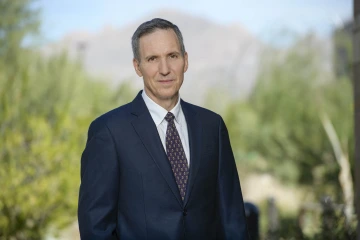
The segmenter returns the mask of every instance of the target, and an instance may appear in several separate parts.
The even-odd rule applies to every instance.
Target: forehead
[[[167,53],[177,51],[175,52],[180,52],[180,46],[176,33],[171,29],[162,30],[164,29],[158,29],[151,33],[147,34],[143,36],[139,39],[139,48],[141,57],[144,57],[148,55],[153,54],[159,55]]]

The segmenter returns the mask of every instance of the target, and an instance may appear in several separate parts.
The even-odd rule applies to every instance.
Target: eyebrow
[[[173,52],[169,52],[169,53],[165,55],[167,56],[174,55],[172,54],[181,55],[181,53],[177,51],[171,51]],[[145,60],[151,59],[150,58],[154,57],[155,57],[155,58],[160,56],[158,55],[148,55],[150,56],[147,56],[146,55]]]
[[[168,52],[167,56],[175,54],[177,55],[181,55],[180,52],[174,51],[169,53]]]
[[[146,60],[147,60],[153,57],[158,57],[158,55],[148,55],[150,56],[146,56],[145,59]]]

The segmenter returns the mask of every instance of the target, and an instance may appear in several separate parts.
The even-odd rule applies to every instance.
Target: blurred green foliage
[[[129,85],[122,85],[118,91],[110,90],[107,85],[88,76],[79,64],[73,63],[67,59],[66,55],[55,56],[45,59],[37,54],[22,53],[21,64],[17,65],[16,72],[7,71],[7,62],[2,62],[0,66],[0,101],[1,105],[0,118],[0,157],[1,161],[0,176],[1,181],[6,187],[0,193],[0,237],[7,239],[11,236],[16,236],[16,239],[41,239],[48,227],[60,228],[68,224],[76,218],[77,199],[78,197],[80,156],[86,139],[87,128],[92,120],[101,113],[129,100],[133,97],[133,93]]]
[[[353,39],[352,35],[353,35],[354,24],[350,21],[345,23],[342,27],[335,29],[332,36],[334,47],[334,60],[333,58],[334,64],[334,70],[337,77],[352,77],[353,75],[352,69],[353,51],[352,52]]]
[[[111,88],[105,83],[91,77],[86,73],[80,63],[72,61],[64,54],[56,55],[46,58],[40,54],[21,47],[21,40],[35,29],[37,10],[28,12],[30,1],[6,1],[0,0],[0,147],[0,180],[2,187],[0,193],[0,239],[43,239],[50,229],[60,229],[76,219],[80,166],[80,156],[85,144],[87,128],[92,120],[100,114],[132,99],[134,94],[129,84],[124,84],[117,88]]]
[[[14,61],[17,55],[17,51],[18,51],[25,37],[35,34],[38,32],[40,24],[39,13],[40,11],[34,7],[34,0],[18,0],[14,1],[8,0],[0,0],[0,57],[5,58],[9,61]]]
[[[239,170],[244,178],[248,173],[270,173],[286,185],[302,189],[315,202],[323,196],[331,196],[335,202],[344,203],[343,192],[338,180],[340,169],[335,157],[333,148],[323,126],[321,119],[324,115],[328,116],[340,141],[341,147],[353,167],[354,160],[353,113],[353,94],[351,78],[351,74],[337,74],[336,69],[329,68],[329,61],[321,55],[322,43],[314,36],[310,34],[301,38],[291,47],[285,51],[280,51],[269,48],[264,55],[263,62],[256,85],[249,99],[232,102],[225,107],[224,114],[225,121],[228,127]],[[325,233],[320,227],[311,236],[303,235],[300,228],[297,224],[297,217],[296,212],[282,215],[290,209],[283,209],[279,201],[280,219],[279,237],[283,239],[324,239]],[[348,48],[349,39],[341,35],[340,29],[336,34],[336,43],[333,48]],[[336,226],[337,236],[345,236],[346,231],[352,232],[354,228],[346,230],[344,226],[344,221],[339,221]],[[314,218],[310,220],[314,226],[319,219]],[[266,212],[264,207],[261,212]]]
[[[282,54],[276,54],[269,49],[268,59],[265,59],[254,90],[249,100],[234,102],[228,106],[224,116],[229,130],[236,157],[240,164],[245,164],[251,170],[261,172],[270,172],[284,182],[295,185],[299,184],[311,187],[316,196],[331,195],[341,201],[341,191],[338,181],[339,167],[335,159],[334,152],[321,121],[322,114],[327,114],[335,128],[343,148],[352,160],[353,152],[353,100],[351,80],[345,77],[337,78],[330,71],[326,71],[324,64],[318,53],[319,43],[314,36],[310,35],[298,40],[292,47]]]

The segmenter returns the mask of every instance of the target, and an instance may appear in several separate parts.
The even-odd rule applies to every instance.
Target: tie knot
[[[175,117],[174,114],[173,114],[170,112],[169,111],[165,117],[165,120],[169,122],[172,122],[173,121]]]

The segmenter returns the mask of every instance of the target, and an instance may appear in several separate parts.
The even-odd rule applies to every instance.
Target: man
[[[188,56],[184,46],[181,33],[177,26],[163,19],[154,19],[140,25],[132,37],[132,44],[134,56],[133,63],[136,73],[144,80],[144,88],[131,103],[124,105],[101,116],[90,124],[87,143],[81,159],[81,182],[78,213],[81,238],[86,240],[125,239],[173,240],[184,239],[248,239],[243,202],[237,171],[226,127],[221,117],[213,112],[190,104],[180,99],[179,93],[188,65]]]

